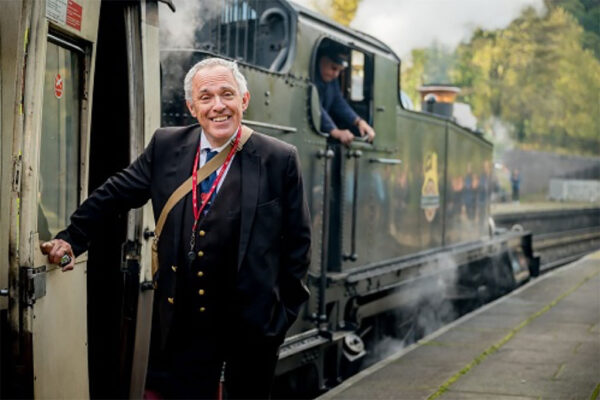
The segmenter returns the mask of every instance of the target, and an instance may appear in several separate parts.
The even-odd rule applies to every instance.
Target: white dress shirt
[[[229,146],[229,143],[235,139],[237,133],[237,129],[234,133],[225,144],[221,146],[216,148],[212,148],[203,130],[201,131],[200,148],[201,150],[199,160],[199,168],[201,168],[206,162],[207,155],[208,151],[217,151],[217,153]],[[217,193],[222,185],[232,164],[235,157],[235,152],[227,166],[227,168],[217,186],[214,193]],[[216,171],[217,177],[223,166],[220,166]]]

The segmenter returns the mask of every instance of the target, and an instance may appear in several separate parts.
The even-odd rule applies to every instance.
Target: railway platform
[[[364,370],[323,395],[318,399],[510,399],[514,400],[535,399],[600,399],[600,250],[586,257],[536,278],[508,295],[464,316],[445,327]]]
[[[577,210],[596,209],[600,206],[600,202],[569,202],[547,201],[539,201],[537,202],[521,202],[513,203],[515,202],[495,203],[491,204],[491,210],[492,215],[500,215],[514,213],[525,213],[549,211],[562,211]]]

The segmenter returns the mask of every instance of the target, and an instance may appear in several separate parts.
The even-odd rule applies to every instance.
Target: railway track
[[[552,209],[544,208],[538,209],[525,206],[516,209],[502,210],[493,214],[496,226],[501,229],[513,229],[529,231],[533,233],[533,249],[540,257],[540,271],[544,272],[565,264],[593,251],[600,248],[600,207],[596,206],[583,205],[576,208],[565,207],[558,209]],[[562,204],[551,203],[552,208]]]

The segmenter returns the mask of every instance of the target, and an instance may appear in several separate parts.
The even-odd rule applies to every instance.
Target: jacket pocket
[[[280,204],[280,200],[279,198],[275,198],[273,199],[268,201],[257,205],[257,211],[263,211],[270,208],[281,208]]]

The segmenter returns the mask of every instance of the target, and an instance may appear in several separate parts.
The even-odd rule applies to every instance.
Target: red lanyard
[[[195,219],[193,227],[193,231],[195,231],[200,215],[209,201],[217,187],[231,160],[237,149],[241,134],[241,127],[240,125],[235,140],[231,149],[217,176],[210,189],[208,194],[203,199],[200,209],[198,209],[197,200],[197,174],[198,164],[201,148],[200,142],[198,148],[195,158],[193,169],[192,182],[193,186],[192,190],[193,210]]]

